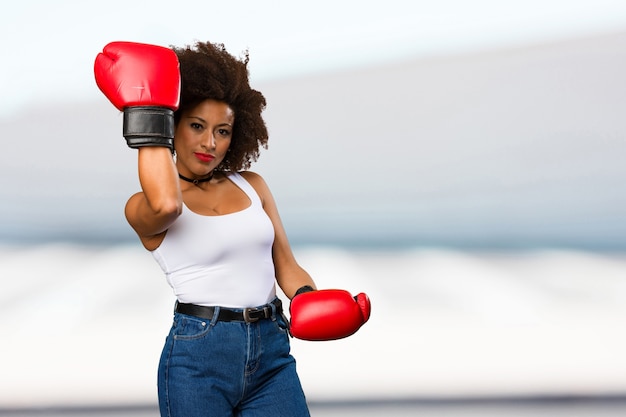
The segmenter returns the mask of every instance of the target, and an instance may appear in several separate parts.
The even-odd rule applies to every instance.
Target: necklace
[[[193,185],[197,185],[200,183],[206,182],[210,181],[213,177],[214,176],[214,172],[212,171],[208,177],[201,179],[194,179],[188,178],[179,173],[178,175],[180,179],[195,184]]]

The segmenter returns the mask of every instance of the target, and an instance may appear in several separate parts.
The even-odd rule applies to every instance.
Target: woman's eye
[[[200,123],[192,122],[190,125],[192,129],[197,130],[201,130],[203,127]]]
[[[226,129],[219,129],[218,132],[221,136],[230,136],[230,130]]]

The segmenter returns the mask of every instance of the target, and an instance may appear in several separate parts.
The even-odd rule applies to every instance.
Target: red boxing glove
[[[101,53],[97,55],[94,65],[94,72],[97,85],[114,106],[124,112],[123,133],[129,147],[136,148],[147,146],[166,146],[173,150],[174,126],[173,112],[179,107],[180,83],[181,85],[178,59],[174,51],[168,48],[153,45],[129,42],[113,42],[106,45]]]
[[[290,308],[291,318],[291,333],[295,338],[314,341],[333,340],[344,338],[353,334],[369,319],[371,307],[367,294],[361,293],[354,297],[347,291],[330,289],[317,291],[305,292],[295,296],[291,302]]]

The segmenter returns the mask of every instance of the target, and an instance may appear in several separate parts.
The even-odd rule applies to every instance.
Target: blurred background
[[[290,2],[286,1],[168,2],[109,1],[102,5],[66,0],[51,2],[28,0],[3,6],[0,40],[5,45],[0,70],[0,271],[0,415],[107,415],[156,416],[156,365],[170,322],[174,299],[157,264],[140,245],[123,218],[124,202],[137,190],[136,153],[127,148],[121,135],[122,116],[98,90],[93,79],[93,59],[109,41],[122,40],[179,46],[207,40],[223,43],[235,56],[249,50],[251,84],[266,95],[270,145],[252,169],[263,174],[273,191],[298,259],[322,287],[369,293],[373,304],[372,318],[356,335],[340,341],[316,343],[293,340],[292,347],[314,416],[382,415],[527,415],[614,416],[626,412],[626,301],[626,117],[626,1],[496,0]]]

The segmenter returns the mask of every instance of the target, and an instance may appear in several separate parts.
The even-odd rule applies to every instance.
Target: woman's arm
[[[282,224],[275,201],[266,183],[260,175],[252,172],[242,172],[243,177],[254,187],[262,201],[263,207],[273,224],[275,233],[275,237],[273,247],[273,257],[277,282],[284,294],[291,299],[299,288],[309,285],[315,290],[315,284],[312,278],[297,262],[291,248],[284,228]]]
[[[162,240],[165,232],[182,212],[182,195],[176,169],[170,149],[163,147],[144,147],[138,149],[138,169],[139,179],[142,191],[132,196],[128,201],[125,208],[125,214],[128,222],[138,235],[146,249],[151,250],[156,249]]]

